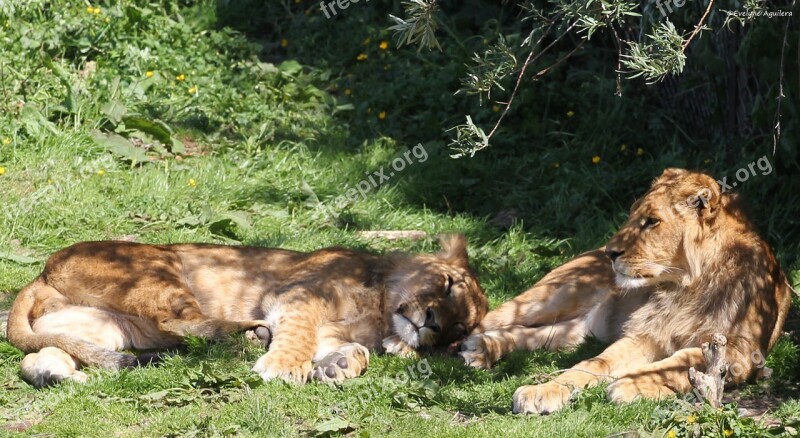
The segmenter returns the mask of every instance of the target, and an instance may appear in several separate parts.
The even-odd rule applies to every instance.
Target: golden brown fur
[[[763,364],[765,356],[777,340],[790,305],[791,289],[770,249],[746,219],[737,196],[722,193],[716,181],[709,176],[680,169],[667,169],[652,185],[646,195],[632,206],[629,219],[603,249],[584,254],[551,272],[529,290],[490,313],[462,346],[464,359],[474,366],[487,367],[513,349],[557,348],[580,343],[590,334],[613,343],[600,355],[580,363],[546,384],[520,387],[514,395],[514,412],[546,414],[561,409],[574,392],[602,381],[612,381],[607,390],[611,401],[627,402],[640,397],[657,398],[691,391],[687,373],[689,367],[704,367],[700,346],[718,332],[728,338],[727,360],[730,364],[729,381],[735,384],[754,377]]]
[[[444,236],[441,253],[434,255],[375,255],[342,248],[330,248],[307,253],[276,249],[206,245],[148,245],[124,242],[91,242],[75,244],[50,256],[42,274],[18,294],[8,318],[8,340],[29,355],[22,361],[22,375],[37,387],[67,379],[85,381],[87,376],[78,370],[83,365],[94,365],[113,369],[132,366],[150,358],[117,352],[124,349],[157,349],[179,344],[186,335],[214,337],[250,329],[270,349],[252,368],[266,380],[277,378],[304,383],[308,379],[336,381],[362,374],[368,364],[369,352],[383,348],[390,353],[408,353],[423,347],[445,346],[469,333],[486,313],[487,301],[476,277],[469,268],[464,236]]]

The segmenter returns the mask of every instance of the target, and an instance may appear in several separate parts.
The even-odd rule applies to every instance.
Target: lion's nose
[[[429,307],[426,312],[426,317],[425,321],[424,326],[436,332],[440,331],[440,327],[436,321],[434,311]]]

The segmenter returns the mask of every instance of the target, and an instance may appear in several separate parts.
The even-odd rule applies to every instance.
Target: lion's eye
[[[447,275],[447,281],[445,287],[445,296],[447,296],[451,295],[452,291],[453,282],[454,282],[452,277],[453,276]]]
[[[642,228],[645,229],[653,228],[659,225],[661,221],[657,218],[653,217],[648,217],[648,218],[644,220],[642,224]]]

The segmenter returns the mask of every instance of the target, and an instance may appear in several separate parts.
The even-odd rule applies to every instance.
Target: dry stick
[[[708,402],[713,408],[719,408],[722,404],[722,399],[724,388],[724,381],[728,368],[728,364],[726,360],[726,347],[727,339],[722,334],[713,334],[711,343],[703,343],[701,347],[705,361],[706,367],[706,373],[698,371],[692,366],[689,370],[689,379],[691,384],[695,389],[695,393]]]
[[[773,135],[773,155],[775,155],[778,142],[780,141],[781,133],[781,102],[784,97],[783,85],[784,69],[785,49],[787,45],[787,39],[790,20],[786,20],[786,23],[783,42],[781,48],[781,56],[779,74],[779,90],[778,95],[776,98],[777,103],[776,106],[776,111],[774,116]],[[791,5],[794,6],[795,2],[794,0]]]
[[[569,53],[558,60],[553,64],[541,70],[534,75],[537,76],[541,76],[547,73],[552,69],[556,67],[564,61],[570,57],[579,49],[585,44],[585,39],[577,46],[571,51]]]
[[[710,0],[710,1],[704,14],[687,40],[682,47],[682,53],[684,52],[692,40],[700,30],[705,20],[709,14],[713,4],[715,0]]]
[[[397,240],[404,239],[419,240],[427,237],[427,233],[423,231],[413,230],[377,230],[375,231],[360,231],[356,234],[360,237],[369,239],[376,238],[380,238],[388,240]]]

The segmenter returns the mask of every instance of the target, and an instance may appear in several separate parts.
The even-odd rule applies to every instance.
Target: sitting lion
[[[186,335],[213,337],[251,329],[269,349],[252,368],[265,380],[277,378],[300,383],[310,380],[339,381],[360,375],[368,366],[369,352],[383,348],[390,353],[410,353],[419,348],[445,346],[466,336],[487,313],[487,301],[479,282],[469,267],[465,237],[458,235],[441,238],[442,252],[436,255],[375,255],[342,248],[329,248],[307,253],[278,249],[187,244],[177,245],[149,245],[124,242],[81,242],[51,255],[42,274],[19,293],[9,315],[7,335],[10,342],[28,354],[22,361],[22,376],[37,387],[68,379],[85,382],[87,376],[78,369],[85,364],[115,369],[137,365],[149,357],[117,352],[123,349],[157,349],[178,345]]]
[[[575,392],[603,381],[612,381],[606,390],[611,401],[628,402],[638,398],[659,398],[692,391],[687,372],[690,367],[705,368],[700,346],[718,332],[727,337],[728,380],[735,384],[751,378],[764,366],[765,356],[778,339],[791,301],[791,289],[770,249],[745,218],[737,195],[722,194],[718,183],[709,175],[669,168],[653,183],[649,191],[632,206],[629,219],[602,250],[590,251],[557,268],[524,293],[489,313],[463,345],[461,354],[469,365],[488,368],[504,354],[517,349],[558,348],[580,344],[589,335],[614,343],[598,356],[580,363],[546,384],[520,387],[513,396],[513,412],[547,414],[561,409]]]

